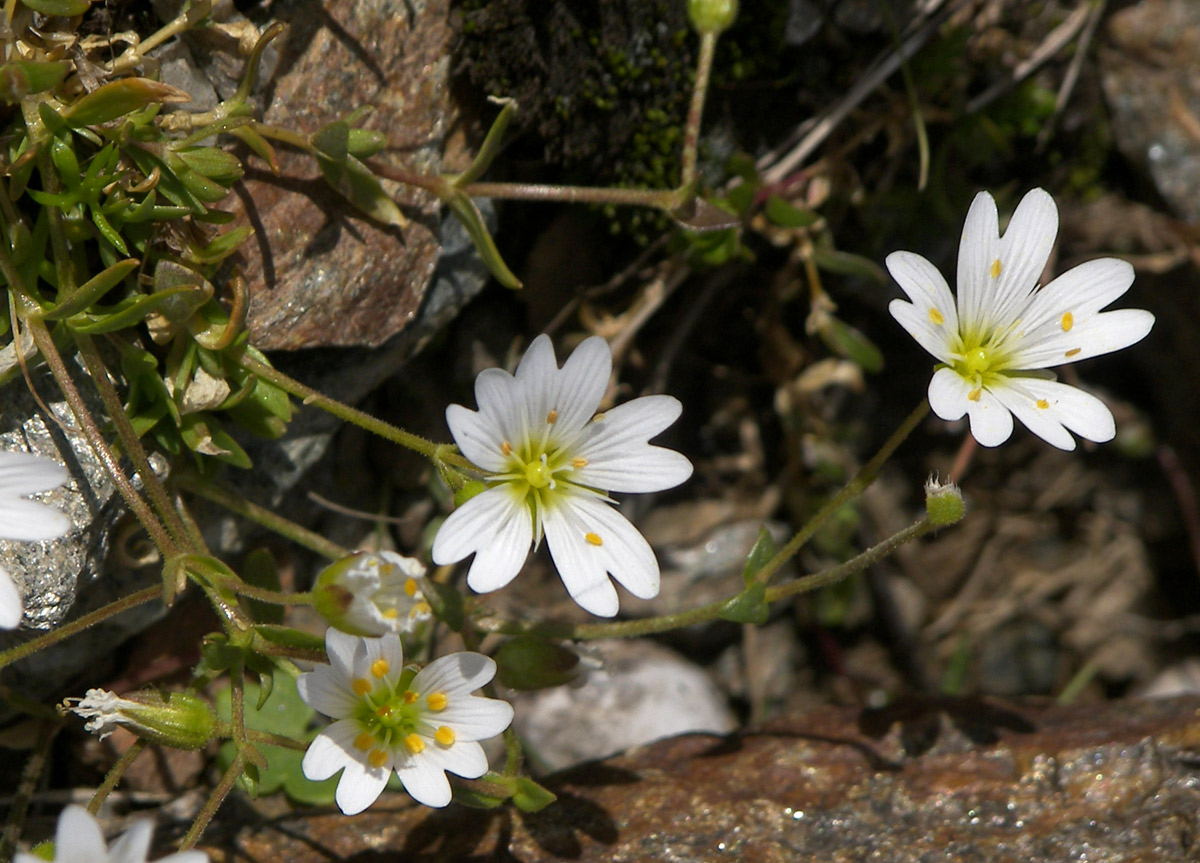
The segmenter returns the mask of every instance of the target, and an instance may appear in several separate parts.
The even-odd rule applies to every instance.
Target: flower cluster
[[[570,595],[585,611],[609,618],[617,613],[619,600],[609,574],[638,598],[651,598],[659,592],[660,572],[654,553],[637,529],[614,509],[608,492],[654,492],[674,487],[690,477],[693,465],[682,454],[647,443],[679,418],[682,406],[673,396],[655,395],[638,398],[603,413],[597,413],[611,374],[612,358],[607,342],[596,336],[583,341],[560,369],[549,338],[543,334],[533,341],[513,376],[500,369],[485,369],[475,381],[477,412],[452,404],[446,414],[451,433],[463,454],[486,475],[487,489],[463,503],[443,524],[434,541],[432,557],[437,565],[454,563],[474,554],[467,585],[481,593],[505,586],[519,572],[529,552],[545,535],[555,564]]]
[[[411,797],[428,806],[443,807],[451,801],[451,791],[445,772],[476,779],[486,772],[489,764],[479,741],[501,734],[512,721],[513,709],[507,702],[471,694],[494,678],[495,661],[478,653],[462,652],[440,657],[421,670],[404,667],[402,644],[395,633],[379,638],[355,637],[330,628],[325,636],[329,665],[320,665],[297,680],[299,693],[307,704],[335,720],[313,740],[301,765],[307,779],[321,781],[343,771],[336,790],[336,801],[345,814],[359,813],[376,801],[394,770]]]
[[[46,863],[46,859],[51,859],[51,863],[146,863],[151,841],[153,826],[149,820],[137,821],[109,850],[97,820],[80,806],[69,805],[60,814],[56,829],[53,858],[44,858],[34,854],[19,852],[15,855],[14,863]],[[161,859],[156,863],[208,863],[208,855],[204,852],[192,850],[175,853]]]
[[[0,452],[0,538],[21,541],[42,541],[58,538],[70,529],[71,523],[67,516],[45,505],[24,499],[25,495],[47,491],[59,486],[68,479],[67,471],[60,465],[48,459],[23,452]],[[0,568],[0,628],[11,629],[19,625],[23,615],[23,600],[10,575]]]
[[[981,445],[998,446],[1012,434],[1014,415],[1035,434],[1064,451],[1076,447],[1070,431],[1096,443],[1113,439],[1116,425],[1109,409],[1095,396],[1056,380],[1043,369],[1119,350],[1138,342],[1148,334],[1155,320],[1151,312],[1135,309],[1100,312],[1129,289],[1135,275],[1126,261],[1110,258],[1094,260],[1075,267],[1039,289],[1038,284],[1054,244],[1058,226],[1057,206],[1047,192],[1034,188],[1020,201],[1003,236],[999,233],[997,208],[992,197],[983,191],[976,196],[966,218],[959,249],[956,300],[939,271],[925,258],[910,252],[893,252],[885,262],[909,300],[892,300],[890,314],[940,363],[928,387],[929,402],[936,415],[951,422],[968,415],[972,435]]]

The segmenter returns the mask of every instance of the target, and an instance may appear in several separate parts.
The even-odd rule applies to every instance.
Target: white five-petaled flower
[[[346,632],[367,636],[381,636],[389,632],[410,633],[421,623],[431,618],[432,610],[425,596],[426,585],[424,565],[420,561],[388,551],[358,553],[334,562],[319,574],[313,589],[314,607],[329,623]]]
[[[654,492],[674,487],[690,477],[693,465],[681,453],[648,444],[650,439],[671,425],[683,410],[678,400],[665,394],[638,398],[600,414],[596,412],[607,387],[612,365],[611,350],[602,337],[583,340],[560,370],[549,337],[543,334],[533,341],[513,376],[500,369],[486,369],[476,379],[477,412],[455,404],[447,408],[447,422],[462,454],[486,473],[488,488],[463,504],[444,522],[433,543],[433,562],[448,565],[475,553],[468,575],[468,586],[481,593],[505,586],[521,569],[531,546],[546,537],[553,560],[573,600],[590,613],[611,618],[618,611],[618,596],[608,573],[638,598],[650,598],[658,594],[661,573],[652,549],[637,529],[614,509],[607,492]]]
[[[342,770],[335,797],[344,814],[360,813],[378,798],[394,769],[410,795],[427,806],[444,807],[452,800],[447,771],[466,778],[479,778],[489,769],[487,759],[479,741],[501,734],[512,721],[513,709],[507,702],[470,694],[493,679],[496,669],[495,661],[478,653],[462,652],[440,657],[421,670],[404,667],[401,642],[395,633],[376,638],[355,637],[330,628],[325,636],[329,663],[300,676],[296,684],[305,703],[335,720],[314,739],[301,762],[306,778],[320,782]]]
[[[60,537],[70,529],[71,523],[66,515],[43,504],[27,500],[23,496],[52,489],[66,481],[68,474],[62,466],[52,460],[23,452],[0,452],[0,539],[24,541],[42,541]],[[10,629],[19,626],[23,613],[22,598],[9,574],[0,567],[0,628]]]
[[[1100,312],[1129,289],[1135,275],[1130,263],[1114,258],[1097,259],[1076,266],[1039,289],[1038,282],[1053,247],[1058,229],[1058,212],[1052,197],[1042,189],[1033,189],[1020,201],[1003,236],[999,234],[997,209],[993,198],[984,191],[976,196],[967,215],[960,244],[957,271],[957,303],[941,273],[927,259],[910,252],[893,252],[886,265],[910,301],[892,300],[890,314],[940,363],[928,387],[929,402],[935,414],[949,422],[968,415],[972,435],[981,445],[996,446],[1008,439],[1013,429],[1013,414],[1037,436],[1066,451],[1076,447],[1071,431],[1088,440],[1105,443],[1116,435],[1112,413],[1098,398],[1054,379],[1045,369],[1119,350],[1145,338],[1155,321],[1151,312],[1135,309]]]
[[[146,863],[151,841],[153,826],[149,820],[136,821],[109,849],[97,820],[81,806],[69,805],[60,814],[56,828],[53,863]],[[191,850],[176,853],[160,859],[157,863],[208,863],[208,855],[202,851]],[[30,853],[18,852],[13,863],[47,863],[42,857]]]

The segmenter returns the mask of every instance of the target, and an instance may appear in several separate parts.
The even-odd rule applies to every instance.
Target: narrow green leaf
[[[764,213],[769,221],[782,227],[789,228],[800,228],[810,226],[818,220],[819,215],[814,211],[796,206],[777,195],[771,194],[767,199],[764,206]]]
[[[81,15],[89,9],[92,0],[21,0],[22,5],[31,10],[45,15],[66,17]]]
[[[818,249],[813,252],[813,262],[822,270],[838,274],[864,277],[882,284],[887,284],[887,276],[881,267],[873,261],[866,257],[847,252],[829,249]]]
[[[500,112],[490,128],[474,160],[467,170],[451,180],[456,188],[473,182],[481,177],[501,150],[501,145],[507,129],[517,109],[517,102],[511,98],[500,99],[494,98],[490,100],[503,105]]]
[[[530,778],[524,776],[516,777],[515,788],[511,798],[514,805],[523,812],[530,813],[538,812],[557,800],[556,795]]]
[[[62,116],[66,123],[75,128],[106,123],[156,103],[171,102],[187,102],[192,99],[188,93],[172,86],[145,78],[125,78],[105,84],[83,97],[65,109]]]
[[[769,606],[765,600],[765,585],[759,582],[754,582],[724,605],[718,615],[723,619],[739,623],[748,623],[758,625],[762,625],[767,622],[769,615]]]
[[[823,341],[836,353],[855,362],[866,371],[874,373],[881,371],[884,364],[883,354],[864,334],[832,315],[827,315],[818,331]]]
[[[361,161],[348,154],[342,162],[317,154],[317,160],[323,175],[328,183],[361,211],[381,222],[399,227],[405,227],[408,223],[396,203],[385,191],[377,178]]]
[[[757,573],[775,556],[776,552],[774,540],[766,527],[762,527],[758,537],[747,558],[743,571],[743,582],[748,586],[752,585],[756,580]]]
[[[445,201],[463,225],[485,265],[501,285],[513,289],[522,288],[522,283],[511,271],[503,260],[474,202],[463,193],[457,192]]]
[[[43,318],[47,320],[58,320],[72,316],[89,308],[114,287],[119,284],[139,266],[140,260],[129,258],[107,268],[77,288],[72,295],[43,313]]]
[[[0,100],[14,105],[27,95],[43,92],[57,86],[73,68],[71,63],[64,61],[13,61],[0,65]]]

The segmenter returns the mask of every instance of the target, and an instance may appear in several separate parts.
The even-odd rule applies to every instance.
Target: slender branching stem
[[[681,188],[687,189],[695,182],[698,147],[701,125],[718,34],[714,32],[706,32],[701,35],[700,49],[690,105],[686,123],[683,147],[681,158]]]
[[[245,754],[239,749],[229,767],[224,773],[220,781],[211,794],[189,830],[180,843],[180,850],[186,850],[192,848],[198,841],[201,835],[214,816],[243,770],[246,760]]]
[[[107,797],[115,788],[124,774],[134,761],[148,745],[144,739],[137,739],[118,759],[109,770],[101,784],[94,793],[87,807],[88,811],[93,815],[97,814]]]

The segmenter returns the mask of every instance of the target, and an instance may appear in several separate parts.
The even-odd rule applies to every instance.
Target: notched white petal
[[[950,368],[941,368],[934,372],[928,390],[928,396],[931,408],[939,418],[952,422],[960,419],[966,414],[969,402],[967,397],[972,388],[967,381]]]

